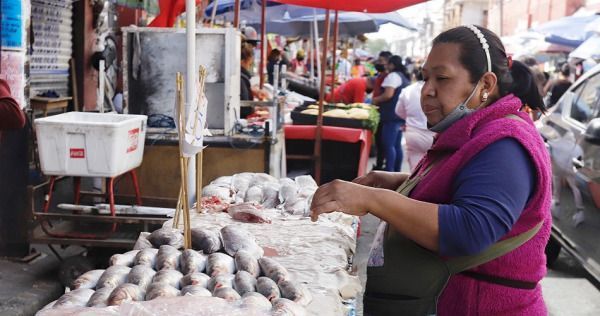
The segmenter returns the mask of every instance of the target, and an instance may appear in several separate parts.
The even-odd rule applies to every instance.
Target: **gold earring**
[[[486,102],[489,96],[487,91],[484,91],[482,97],[482,102]]]

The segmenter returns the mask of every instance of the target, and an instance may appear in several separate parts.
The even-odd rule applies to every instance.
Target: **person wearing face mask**
[[[241,63],[240,84],[240,101],[251,101],[255,98],[262,100],[266,99],[268,96],[266,92],[257,86],[251,86],[252,71],[254,62],[254,51],[252,46],[248,44],[243,44],[241,51]],[[244,118],[253,112],[251,107],[242,107],[240,110],[240,118]]]
[[[410,84],[409,75],[404,65],[400,56],[395,55],[390,58],[387,65],[388,74],[382,84],[383,90],[381,94],[373,98],[373,103],[379,107],[380,117],[381,141],[384,156],[386,161],[385,168],[386,171],[400,172],[403,155],[401,145],[402,133],[402,129],[405,123],[405,120],[396,115],[395,108],[400,94],[403,89]]]
[[[457,27],[443,32],[434,39],[432,48],[423,67],[424,83],[421,93],[421,103],[430,130],[438,133],[431,148],[412,174],[375,171],[349,182],[337,180],[318,187],[311,204],[311,218],[316,221],[320,214],[338,211],[359,216],[370,213],[382,220],[373,243],[367,269],[367,283],[364,297],[365,315],[548,315],[539,282],[546,273],[545,247],[551,231],[551,168],[548,152],[530,117],[521,110],[524,104],[535,110],[544,111],[544,105],[533,75],[527,65],[509,58],[498,36],[483,27],[470,25]]]
[[[387,69],[387,65],[389,60],[392,56],[392,52],[387,51],[380,52],[378,57],[374,64],[374,67],[377,72],[374,85],[373,92],[373,99],[374,99],[380,96],[382,92],[382,84],[388,74]],[[375,134],[375,143],[377,155],[376,158],[376,163],[373,167],[373,170],[383,170],[385,161],[385,156],[382,135],[382,129],[379,125]]]

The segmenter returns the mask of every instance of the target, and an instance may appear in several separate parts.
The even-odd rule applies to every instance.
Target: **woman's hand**
[[[368,213],[368,203],[372,196],[371,191],[374,189],[354,183],[341,180],[335,180],[322,186],[321,185],[314,194],[310,208],[312,221],[317,221],[319,214],[329,213],[337,211],[345,213],[350,215],[361,216]]]
[[[395,190],[407,179],[409,175],[405,173],[392,172],[380,171],[370,171],[367,175],[359,177],[353,180],[354,183],[366,186],[391,190]]]

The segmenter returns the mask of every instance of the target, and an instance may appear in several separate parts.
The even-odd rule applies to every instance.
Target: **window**
[[[600,97],[600,75],[596,74],[588,79],[574,90],[573,91],[573,96],[570,113],[570,117],[584,124],[588,123],[590,120],[598,115],[598,101]]]

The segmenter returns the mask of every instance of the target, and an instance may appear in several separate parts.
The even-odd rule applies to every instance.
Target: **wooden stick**
[[[188,198],[187,185],[187,164],[186,159],[183,154],[183,144],[185,133],[185,111],[183,91],[183,78],[182,74],[178,72],[177,75],[177,90],[179,91],[178,106],[179,113],[178,120],[179,142],[180,164],[181,183],[182,193],[182,204],[184,224],[184,248],[187,249],[191,248],[191,233]]]
[[[201,151],[196,154],[196,210],[197,212],[201,209],[202,186],[202,176],[203,172],[202,168],[203,152]],[[206,68],[200,64],[199,74],[198,79],[199,77],[199,90],[200,94],[204,94],[206,74]],[[194,126],[194,135],[196,134],[197,124],[197,119]],[[198,111],[203,111],[198,106]],[[200,128],[204,129],[204,125]]]
[[[325,23],[323,37],[323,51],[321,65],[321,78],[319,94],[318,111],[316,130],[315,134],[314,151],[315,180],[320,186],[321,182],[322,153],[322,136],[323,114],[323,105],[325,94],[325,82],[326,76],[325,76],[327,64],[327,56],[330,26],[330,13],[329,9],[326,9]]]

